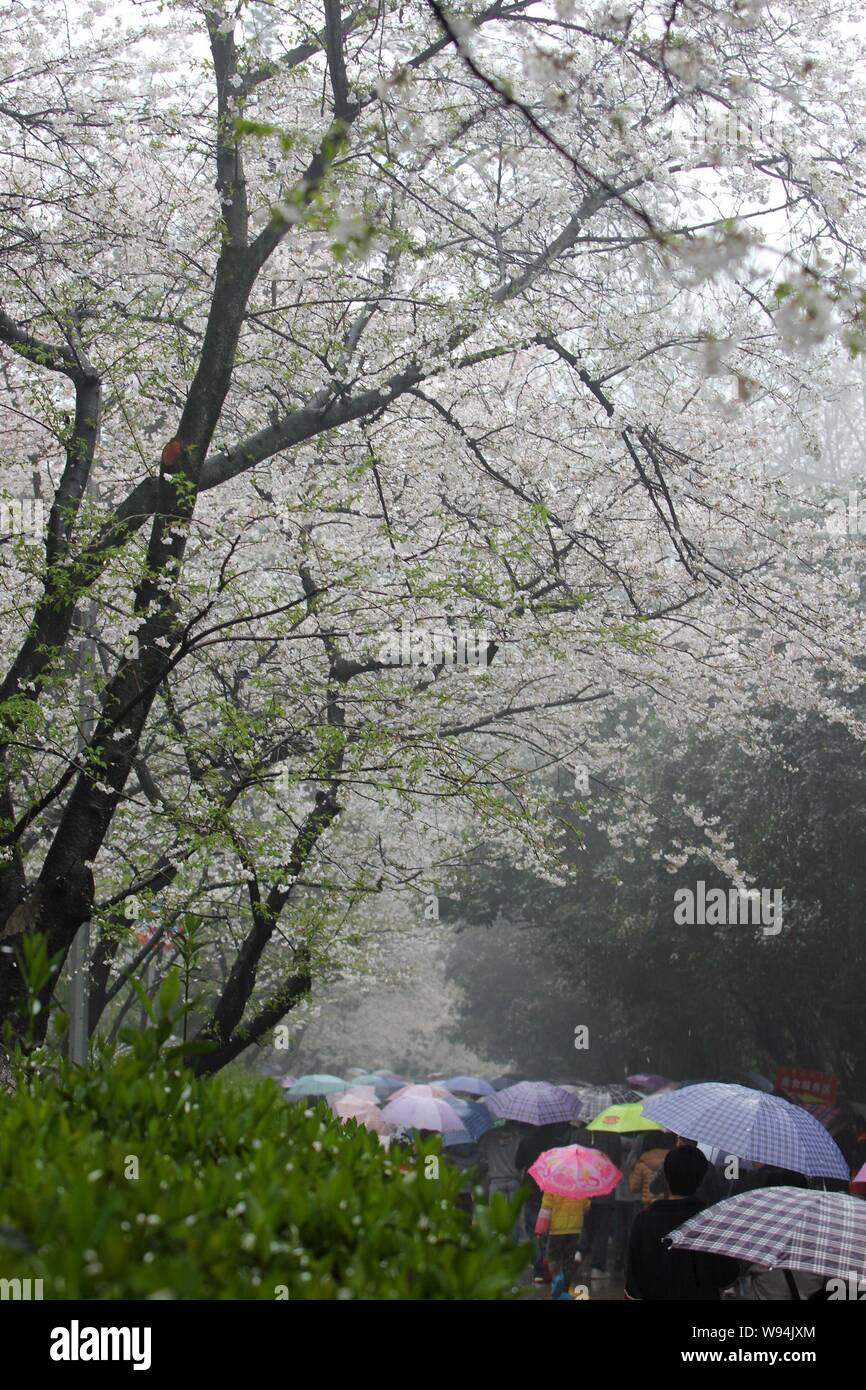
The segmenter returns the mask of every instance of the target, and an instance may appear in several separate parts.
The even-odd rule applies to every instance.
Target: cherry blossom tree
[[[271,1031],[329,969],[362,973],[383,923],[434,918],[450,872],[479,838],[554,876],[564,872],[543,774],[552,764],[616,767],[618,730],[611,706],[651,706],[675,726],[735,719],[757,739],[764,696],[854,724],[833,693],[859,683],[858,547],[839,547],[819,503],[795,496],[768,462],[767,440],[813,410],[862,338],[863,89],[856,23],[824,0],[777,9],[758,0],[610,5],[473,0],[453,11],[427,0],[357,3],[113,3],[4,2],[1,119],[4,125],[2,312],[4,482],[8,502],[43,501],[44,534],[11,524],[3,546],[0,1015],[24,1032],[23,943],[42,932],[54,964],[36,1022],[43,1035],[58,974],[81,922],[95,921],[91,1025],[180,927],[205,933],[210,991],[199,1034],[215,1045],[198,1065],[213,1071]]]

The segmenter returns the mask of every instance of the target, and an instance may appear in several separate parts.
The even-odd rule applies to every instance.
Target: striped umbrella
[[[656,1095],[643,1102],[643,1113],[678,1135],[718,1146],[741,1158],[814,1176],[828,1176],[849,1179],[849,1171],[839,1148],[823,1126],[804,1109],[774,1095],[729,1083],[703,1083],[673,1092]]]
[[[588,1086],[579,1091],[578,1098],[580,1104],[579,1119],[584,1125],[612,1106],[640,1102],[645,1098],[637,1091],[619,1084],[612,1084],[608,1086]]]
[[[499,1119],[520,1121],[536,1126],[575,1120],[580,1112],[580,1104],[577,1097],[561,1088],[545,1082],[521,1082],[484,1099],[491,1115]]]
[[[846,1194],[787,1187],[770,1187],[745,1192],[717,1203],[674,1230],[668,1238],[675,1247],[698,1250],[753,1262],[768,1267],[810,1272],[827,1277],[866,1276],[866,1201]]]

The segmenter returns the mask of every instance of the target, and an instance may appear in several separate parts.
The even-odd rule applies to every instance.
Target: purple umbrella
[[[394,1126],[405,1129],[427,1130],[444,1132],[463,1130],[464,1126],[461,1118],[448,1102],[436,1097],[420,1096],[407,1096],[388,1103],[381,1112],[383,1119]]]
[[[774,1095],[729,1083],[702,1083],[672,1092],[655,1095],[643,1102],[643,1113],[678,1135],[720,1147],[740,1158],[805,1174],[849,1179],[849,1172],[839,1148],[824,1127],[806,1110]]]
[[[484,1098],[484,1102],[493,1116],[502,1119],[520,1121],[537,1126],[566,1121],[575,1121],[581,1112],[579,1098],[560,1087],[544,1082],[522,1082]]]
[[[495,1094],[496,1088],[489,1082],[481,1078],[469,1076],[453,1076],[444,1079],[443,1083],[450,1091],[476,1095],[488,1095]]]
[[[629,1084],[644,1092],[652,1093],[672,1084],[670,1080],[657,1074],[647,1073],[638,1073],[625,1078]]]

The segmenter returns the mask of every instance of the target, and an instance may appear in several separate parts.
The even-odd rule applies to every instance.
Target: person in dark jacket
[[[708,1161],[699,1149],[690,1146],[671,1149],[663,1162],[669,1197],[656,1200],[635,1217],[629,1242],[624,1295],[631,1300],[660,1301],[719,1301],[721,1289],[734,1283],[739,1276],[739,1262],[724,1257],[697,1251],[671,1248],[663,1239],[704,1208],[695,1195],[706,1174]]]
[[[592,1198],[584,1225],[580,1246],[582,1258],[589,1258],[591,1280],[598,1280],[606,1277],[609,1240],[613,1229],[616,1210],[613,1189],[608,1195]],[[622,1164],[622,1140],[617,1133],[592,1131],[592,1147],[602,1152],[620,1169]]]

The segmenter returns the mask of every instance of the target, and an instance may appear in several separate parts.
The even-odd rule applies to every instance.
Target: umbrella
[[[374,1086],[362,1084],[353,1084],[350,1088],[340,1093],[334,1092],[329,1099],[346,1098],[365,1104],[377,1106],[376,1090]]]
[[[821,1124],[803,1108],[764,1092],[726,1083],[703,1083],[680,1090],[651,1097],[643,1102],[643,1113],[679,1135],[719,1146],[741,1158],[814,1176],[849,1178],[849,1172],[838,1146]]]
[[[467,1142],[475,1142],[488,1130],[494,1126],[494,1121],[491,1116],[489,1109],[483,1104],[453,1098],[449,1103],[454,1111],[458,1114],[467,1133]]]
[[[454,1099],[449,1089],[443,1085],[419,1083],[411,1083],[395,1091],[391,1098],[394,1102],[405,1098],[439,1098],[450,1102]]]
[[[674,1246],[753,1261],[767,1267],[804,1271],[829,1277],[866,1276],[866,1204],[862,1199],[845,1194],[781,1186],[748,1191],[721,1201],[674,1229],[669,1238]]]
[[[512,1086],[521,1082],[523,1078],[516,1074],[504,1074],[492,1079],[491,1084],[496,1091],[512,1087]]]
[[[463,1092],[476,1095],[494,1094],[496,1088],[489,1082],[481,1078],[468,1076],[453,1076],[444,1079],[442,1083],[452,1092]]]
[[[626,1105],[612,1106],[598,1114],[587,1127],[588,1130],[597,1131],[605,1130],[617,1133],[632,1133],[649,1130],[658,1130],[662,1126],[643,1115],[640,1102]]]
[[[591,1121],[612,1106],[640,1102],[645,1098],[638,1092],[628,1087],[618,1084],[612,1084],[608,1086],[588,1086],[579,1091],[578,1098],[580,1104],[579,1119],[583,1124]]]
[[[854,1177],[852,1181],[859,1182],[866,1182],[866,1164],[865,1162],[861,1168]]]
[[[542,1191],[573,1199],[592,1198],[606,1195],[613,1191],[622,1176],[621,1172],[603,1152],[577,1145],[550,1149],[541,1155],[527,1171]]]
[[[647,1073],[642,1073],[627,1076],[627,1082],[641,1091],[652,1093],[672,1084],[669,1079],[657,1074]]]
[[[297,1099],[308,1097],[324,1096],[336,1091],[346,1091],[350,1084],[345,1080],[337,1076],[326,1074],[308,1074],[301,1077],[289,1087],[287,1093],[290,1098]]]
[[[831,1127],[839,1117],[841,1113],[840,1107],[831,1107],[820,1103],[799,1101],[800,1105],[816,1118],[826,1129],[831,1130]]]
[[[328,1103],[333,1113],[344,1122],[352,1118],[369,1130],[381,1133],[389,1132],[390,1127],[374,1103],[366,1102],[361,1098],[352,1097],[350,1093],[342,1095],[333,1095],[328,1098]]]
[[[581,1113],[578,1098],[563,1089],[544,1082],[521,1082],[484,1099],[491,1115],[497,1118],[521,1121],[535,1126],[574,1120]]]
[[[461,1118],[448,1102],[437,1097],[419,1096],[407,1096],[400,1099],[392,1099],[380,1113],[389,1124],[407,1129],[438,1131],[466,1131]]]
[[[297,1078],[292,1075],[286,1075],[281,1078],[279,1083],[282,1088],[287,1089],[291,1087],[296,1082]]]
[[[379,1098],[383,1098],[403,1088],[405,1083],[401,1081],[389,1079],[375,1073],[363,1073],[352,1078],[352,1086],[356,1088],[359,1084],[372,1086]]]

